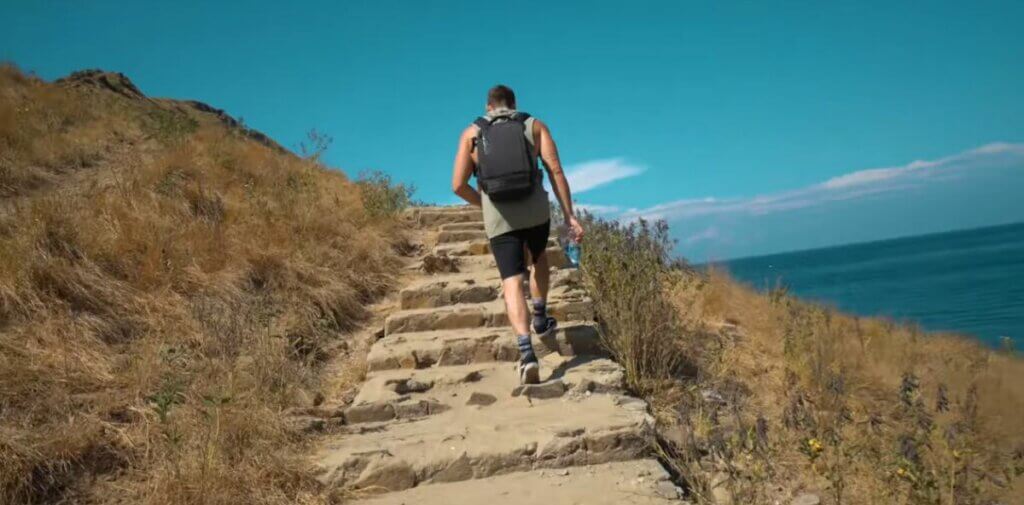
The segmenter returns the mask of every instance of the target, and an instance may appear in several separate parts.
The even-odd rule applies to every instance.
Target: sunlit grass
[[[1024,498],[1024,381],[1024,363],[1018,357],[957,336],[925,333],[917,328],[880,319],[854,317],[791,297],[783,287],[762,294],[733,280],[722,270],[696,271],[681,265],[670,266],[664,253],[672,246],[659,224],[638,223],[628,227],[591,220],[583,267],[598,307],[610,349],[625,366],[629,384],[651,402],[663,438],[659,453],[686,479],[694,496],[705,502],[724,495],[738,503],[770,503],[809,489],[831,503],[1013,503]]]
[[[60,500],[123,503],[312,503],[325,500],[302,457],[305,439],[289,422],[288,409],[305,406],[321,387],[321,366],[331,355],[332,343],[367,315],[367,304],[390,288],[400,265],[392,247],[402,239],[394,216],[367,209],[363,192],[387,195],[386,180],[356,185],[337,171],[253,141],[213,119],[166,102],[134,100],[98,89],[44,83],[9,66],[0,69],[0,303],[0,503],[46,503]]]

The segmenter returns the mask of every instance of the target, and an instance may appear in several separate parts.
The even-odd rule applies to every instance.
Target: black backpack
[[[524,198],[532,192],[539,176],[537,162],[525,137],[525,122],[530,116],[525,113],[517,112],[510,116],[491,119],[484,117],[479,118],[474,122],[479,128],[476,140],[477,162],[475,173],[481,190],[493,201],[506,201]],[[508,120],[498,121],[503,118]]]

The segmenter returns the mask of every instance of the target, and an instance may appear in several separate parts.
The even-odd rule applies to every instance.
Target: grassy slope
[[[366,212],[360,186],[311,160],[298,158],[224,117],[179,101],[146,99],[123,77],[110,74],[81,75],[62,83],[46,83],[0,66],[0,503],[50,502],[60,500],[136,503],[271,503],[314,502],[320,499],[300,456],[303,440],[287,423],[286,409],[309,404],[320,386],[319,369],[337,345],[337,336],[365,317],[365,304],[384,292],[397,275],[399,230],[393,219]]]
[[[585,252],[585,271],[614,352],[626,367],[631,386],[653,402],[666,456],[704,502],[785,503],[798,492],[812,491],[831,504],[955,504],[1024,503],[1024,362],[1017,356],[997,352],[953,335],[925,334],[915,328],[872,318],[856,318],[791,298],[783,290],[761,294],[730,279],[725,272],[700,273],[684,268],[670,269],[666,263],[667,228],[592,222]]]
[[[324,500],[300,458],[304,437],[289,428],[287,408],[308,405],[320,387],[319,366],[335,351],[336,335],[364,317],[364,303],[386,290],[398,269],[393,247],[401,241],[395,223],[367,212],[366,190],[309,160],[299,159],[212,114],[185,103],[144,98],[119,76],[82,76],[59,85],[43,83],[5,67],[0,70],[0,503],[79,501],[138,503],[316,503]],[[626,365],[631,386],[653,401],[666,455],[701,497],[762,504],[809,488],[830,503],[1013,503],[1022,501],[1024,385],[1022,361],[950,336],[930,335],[883,321],[853,318],[795,300],[782,293],[759,294],[716,272],[706,275],[665,268],[657,230],[645,238],[594,225],[586,249],[587,276],[618,358]]]

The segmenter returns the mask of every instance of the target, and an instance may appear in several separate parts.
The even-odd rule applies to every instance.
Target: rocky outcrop
[[[74,72],[67,76],[54,81],[58,84],[74,87],[92,87],[109,91],[128,98],[140,100],[147,98],[130,79],[122,73],[104,71],[99,69],[88,69]]]
[[[57,84],[72,87],[82,87],[110,92],[132,100],[147,100],[158,106],[168,107],[205,115],[217,121],[247,137],[282,153],[292,153],[261,132],[248,127],[222,110],[199,101],[191,100],[153,99],[148,97],[123,73],[106,71],[99,69],[88,69],[74,72],[66,77],[55,80]]]

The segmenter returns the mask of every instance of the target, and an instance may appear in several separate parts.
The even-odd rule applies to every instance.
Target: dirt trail
[[[356,503],[385,504],[518,503],[534,498],[546,504],[678,504],[680,492],[650,452],[653,423],[644,401],[625,394],[622,367],[607,358],[599,346],[592,305],[579,282],[579,271],[559,267],[553,275],[549,307],[562,326],[554,337],[534,344],[541,358],[543,383],[519,388],[515,366],[517,353],[500,296],[500,282],[488,251],[479,212],[465,207],[413,209],[412,216],[436,251],[460,257],[458,272],[432,275],[417,273],[400,293],[398,307],[385,319],[383,335],[373,343],[368,355],[368,375],[351,405],[344,410],[344,430],[325,439],[316,456],[322,482],[361,498]],[[564,258],[553,243],[552,258]]]

